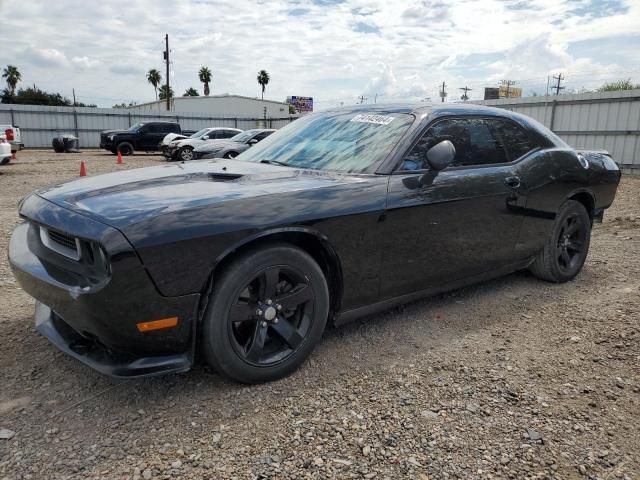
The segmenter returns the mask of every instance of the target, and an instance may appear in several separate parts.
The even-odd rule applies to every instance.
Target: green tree
[[[135,101],[131,101],[128,105],[124,102],[112,106],[112,108],[117,108],[115,109],[124,108],[128,108],[136,105],[136,103]]]
[[[158,98],[158,84],[159,86],[162,80],[162,77],[160,73],[157,69],[150,69],[148,73],[147,74],[147,80],[154,88],[155,93],[156,97],[156,101]]]
[[[2,93],[2,103],[7,103],[33,105],[64,106],[72,106],[72,101],[58,93],[50,93],[40,89],[35,86],[24,89],[20,89],[13,95],[9,89],[5,89]]]
[[[262,94],[262,99],[264,98],[264,94],[266,86],[269,83],[270,79],[269,74],[265,71],[267,70],[260,70],[257,76],[257,80],[260,86],[261,86]]]
[[[174,92],[172,88],[167,86],[166,83],[159,88],[159,98],[160,100],[164,100],[168,98],[173,98],[174,96]]]
[[[184,96],[199,96],[199,94],[197,90],[195,88],[191,87],[185,91]]]
[[[625,90],[640,89],[640,84],[633,84],[629,78],[603,84],[600,88],[597,89],[598,92],[619,91]]]
[[[16,66],[11,65],[7,65],[3,71],[2,76],[6,81],[9,90],[12,96],[15,94],[15,90],[18,83],[21,79],[21,75]]]
[[[212,80],[212,72],[208,67],[202,66],[198,73],[199,79],[204,85],[204,95],[209,96],[210,91],[209,84]]]

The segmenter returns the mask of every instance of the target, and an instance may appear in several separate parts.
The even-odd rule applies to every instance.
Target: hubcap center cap
[[[272,306],[268,306],[264,311],[264,316],[265,320],[270,321],[271,321],[276,317],[277,313],[276,308]]]

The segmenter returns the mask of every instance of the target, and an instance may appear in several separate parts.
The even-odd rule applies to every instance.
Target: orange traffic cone
[[[86,168],[85,163],[84,161],[81,161],[80,170],[79,176],[82,177],[87,176]]]
[[[124,164],[121,152],[118,149],[117,156],[117,164]]]

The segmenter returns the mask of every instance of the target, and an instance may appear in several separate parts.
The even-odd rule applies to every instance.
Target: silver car
[[[276,131],[275,129],[251,129],[243,132],[229,139],[209,141],[204,145],[198,147],[193,150],[193,159],[222,158],[234,158],[238,155]]]

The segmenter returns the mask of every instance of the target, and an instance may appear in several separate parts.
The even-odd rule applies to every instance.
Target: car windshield
[[[144,123],[137,123],[129,127],[128,131],[136,132],[134,131],[136,131],[144,125]]]
[[[397,114],[327,112],[305,116],[284,127],[237,157],[241,161],[272,163],[299,168],[334,171],[350,173],[373,173],[407,130],[415,118],[411,115]]]
[[[230,138],[230,141],[238,142],[240,143],[244,143],[251,139],[256,133],[258,131],[254,130],[248,130],[243,132],[242,132]]]
[[[196,138],[200,138],[200,137],[205,135],[209,130],[208,128],[205,128],[191,135],[189,138],[195,139]]]

